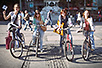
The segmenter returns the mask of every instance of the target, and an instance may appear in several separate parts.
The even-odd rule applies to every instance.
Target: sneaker
[[[33,31],[31,28],[29,31]]]
[[[91,51],[94,51],[96,49],[91,49]]]
[[[63,49],[61,47],[59,51],[61,53],[63,53]]]
[[[53,28],[52,24],[51,27],[52,28]]]
[[[39,50],[41,51],[42,54],[44,50],[43,49]]]
[[[26,29],[23,30],[26,31]]]
[[[13,48],[12,50],[13,54],[15,51]]]
[[[25,47],[25,43],[26,42],[22,41],[23,47]]]
[[[35,45],[35,43],[31,43],[31,46]]]

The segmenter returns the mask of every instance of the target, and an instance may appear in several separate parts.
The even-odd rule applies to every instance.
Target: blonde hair
[[[18,6],[20,5],[16,3],[15,5],[14,3],[14,8],[16,5],[19,9],[20,7]]]

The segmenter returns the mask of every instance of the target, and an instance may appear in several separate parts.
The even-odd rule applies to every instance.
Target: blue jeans
[[[19,29],[13,30],[12,35],[12,39],[15,39],[15,33],[16,33],[18,37],[19,37],[21,41],[23,41],[22,38],[21,33],[20,35],[20,30],[22,29],[17,28]]]
[[[53,23],[51,19],[48,19],[47,26],[49,22],[50,23],[51,27]]]
[[[25,31],[27,28],[27,26],[29,26],[32,32],[31,24],[30,26],[29,21],[26,21],[24,29]]]
[[[43,40],[44,32],[42,29],[39,29],[40,35],[40,49],[42,49]],[[35,41],[37,29],[35,29],[33,34],[33,38],[31,39],[33,39],[33,43],[35,43]]]
[[[65,32],[66,31],[63,31],[63,35],[64,36],[60,35],[60,47],[63,48],[62,45],[62,41],[64,40]],[[73,44],[72,37],[70,29],[68,29],[69,34],[69,38],[71,41],[72,46]]]
[[[91,30],[90,35],[91,47],[93,49],[95,49],[94,37],[93,34],[94,36],[94,32],[92,31]]]
[[[88,34],[90,36],[91,48],[94,49],[95,49],[94,37],[93,34],[94,36],[94,31],[88,32],[89,31],[85,31],[84,34],[87,38],[88,40]]]

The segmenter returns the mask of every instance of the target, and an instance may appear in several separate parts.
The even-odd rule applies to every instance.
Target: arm
[[[3,16],[5,20],[7,20],[11,17],[11,13],[9,13],[6,17],[6,11],[3,11]]]
[[[91,16],[90,21],[90,26],[92,31],[95,31],[95,27],[93,23],[93,18]]]
[[[71,27],[73,26],[71,19],[72,18],[68,18],[68,22],[67,22],[70,28]]]
[[[81,29],[85,27],[85,22],[84,24],[85,20],[83,17],[81,18],[80,27]]]
[[[22,26],[22,17],[23,16],[19,15],[20,21],[20,29]]]
[[[45,22],[43,15],[42,17],[41,17],[43,22]]]

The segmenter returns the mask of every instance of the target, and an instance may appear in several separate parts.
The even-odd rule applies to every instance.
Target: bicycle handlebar
[[[63,28],[62,30],[67,30],[71,28],[73,28],[68,26],[67,28]]]

